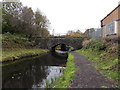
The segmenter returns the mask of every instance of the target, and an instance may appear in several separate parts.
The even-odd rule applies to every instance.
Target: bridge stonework
[[[37,38],[36,41],[38,47],[43,49],[47,49],[51,50],[52,48],[53,47],[58,44],[65,44],[71,46],[75,49],[79,49],[82,48],[82,44],[83,38],[73,37],[69,37],[71,38]]]

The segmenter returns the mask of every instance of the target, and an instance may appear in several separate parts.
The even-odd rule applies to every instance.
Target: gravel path
[[[74,56],[76,67],[77,69],[75,74],[75,78],[71,84],[70,88],[100,88],[104,86],[106,86],[110,88],[113,88],[114,86],[112,82],[99,73],[99,71],[98,71],[93,67],[91,62],[84,57],[85,56],[80,55],[80,53],[76,52],[72,52],[72,53]]]

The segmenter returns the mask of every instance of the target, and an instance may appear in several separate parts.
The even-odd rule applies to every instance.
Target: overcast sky
[[[116,7],[118,6],[118,3],[120,0],[20,0],[23,4],[24,6],[28,6],[33,8],[33,10],[36,10],[38,8],[45,14],[50,21],[51,23],[51,29],[48,30],[52,33],[53,28],[54,29],[56,34],[64,34],[69,30],[74,30],[78,29],[82,31],[83,32],[88,28],[100,28],[100,20],[102,19]]]

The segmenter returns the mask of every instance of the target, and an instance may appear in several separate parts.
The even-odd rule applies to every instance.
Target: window
[[[118,31],[118,21],[115,21],[115,33],[119,32]]]
[[[116,21],[114,21],[106,25],[106,35],[116,34],[117,33],[116,30],[116,24],[117,26]]]

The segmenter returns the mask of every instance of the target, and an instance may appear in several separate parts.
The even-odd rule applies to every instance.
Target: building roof
[[[120,3],[116,8],[111,11],[110,13],[101,20],[102,21],[106,18],[113,12],[119,7],[120,7]]]

